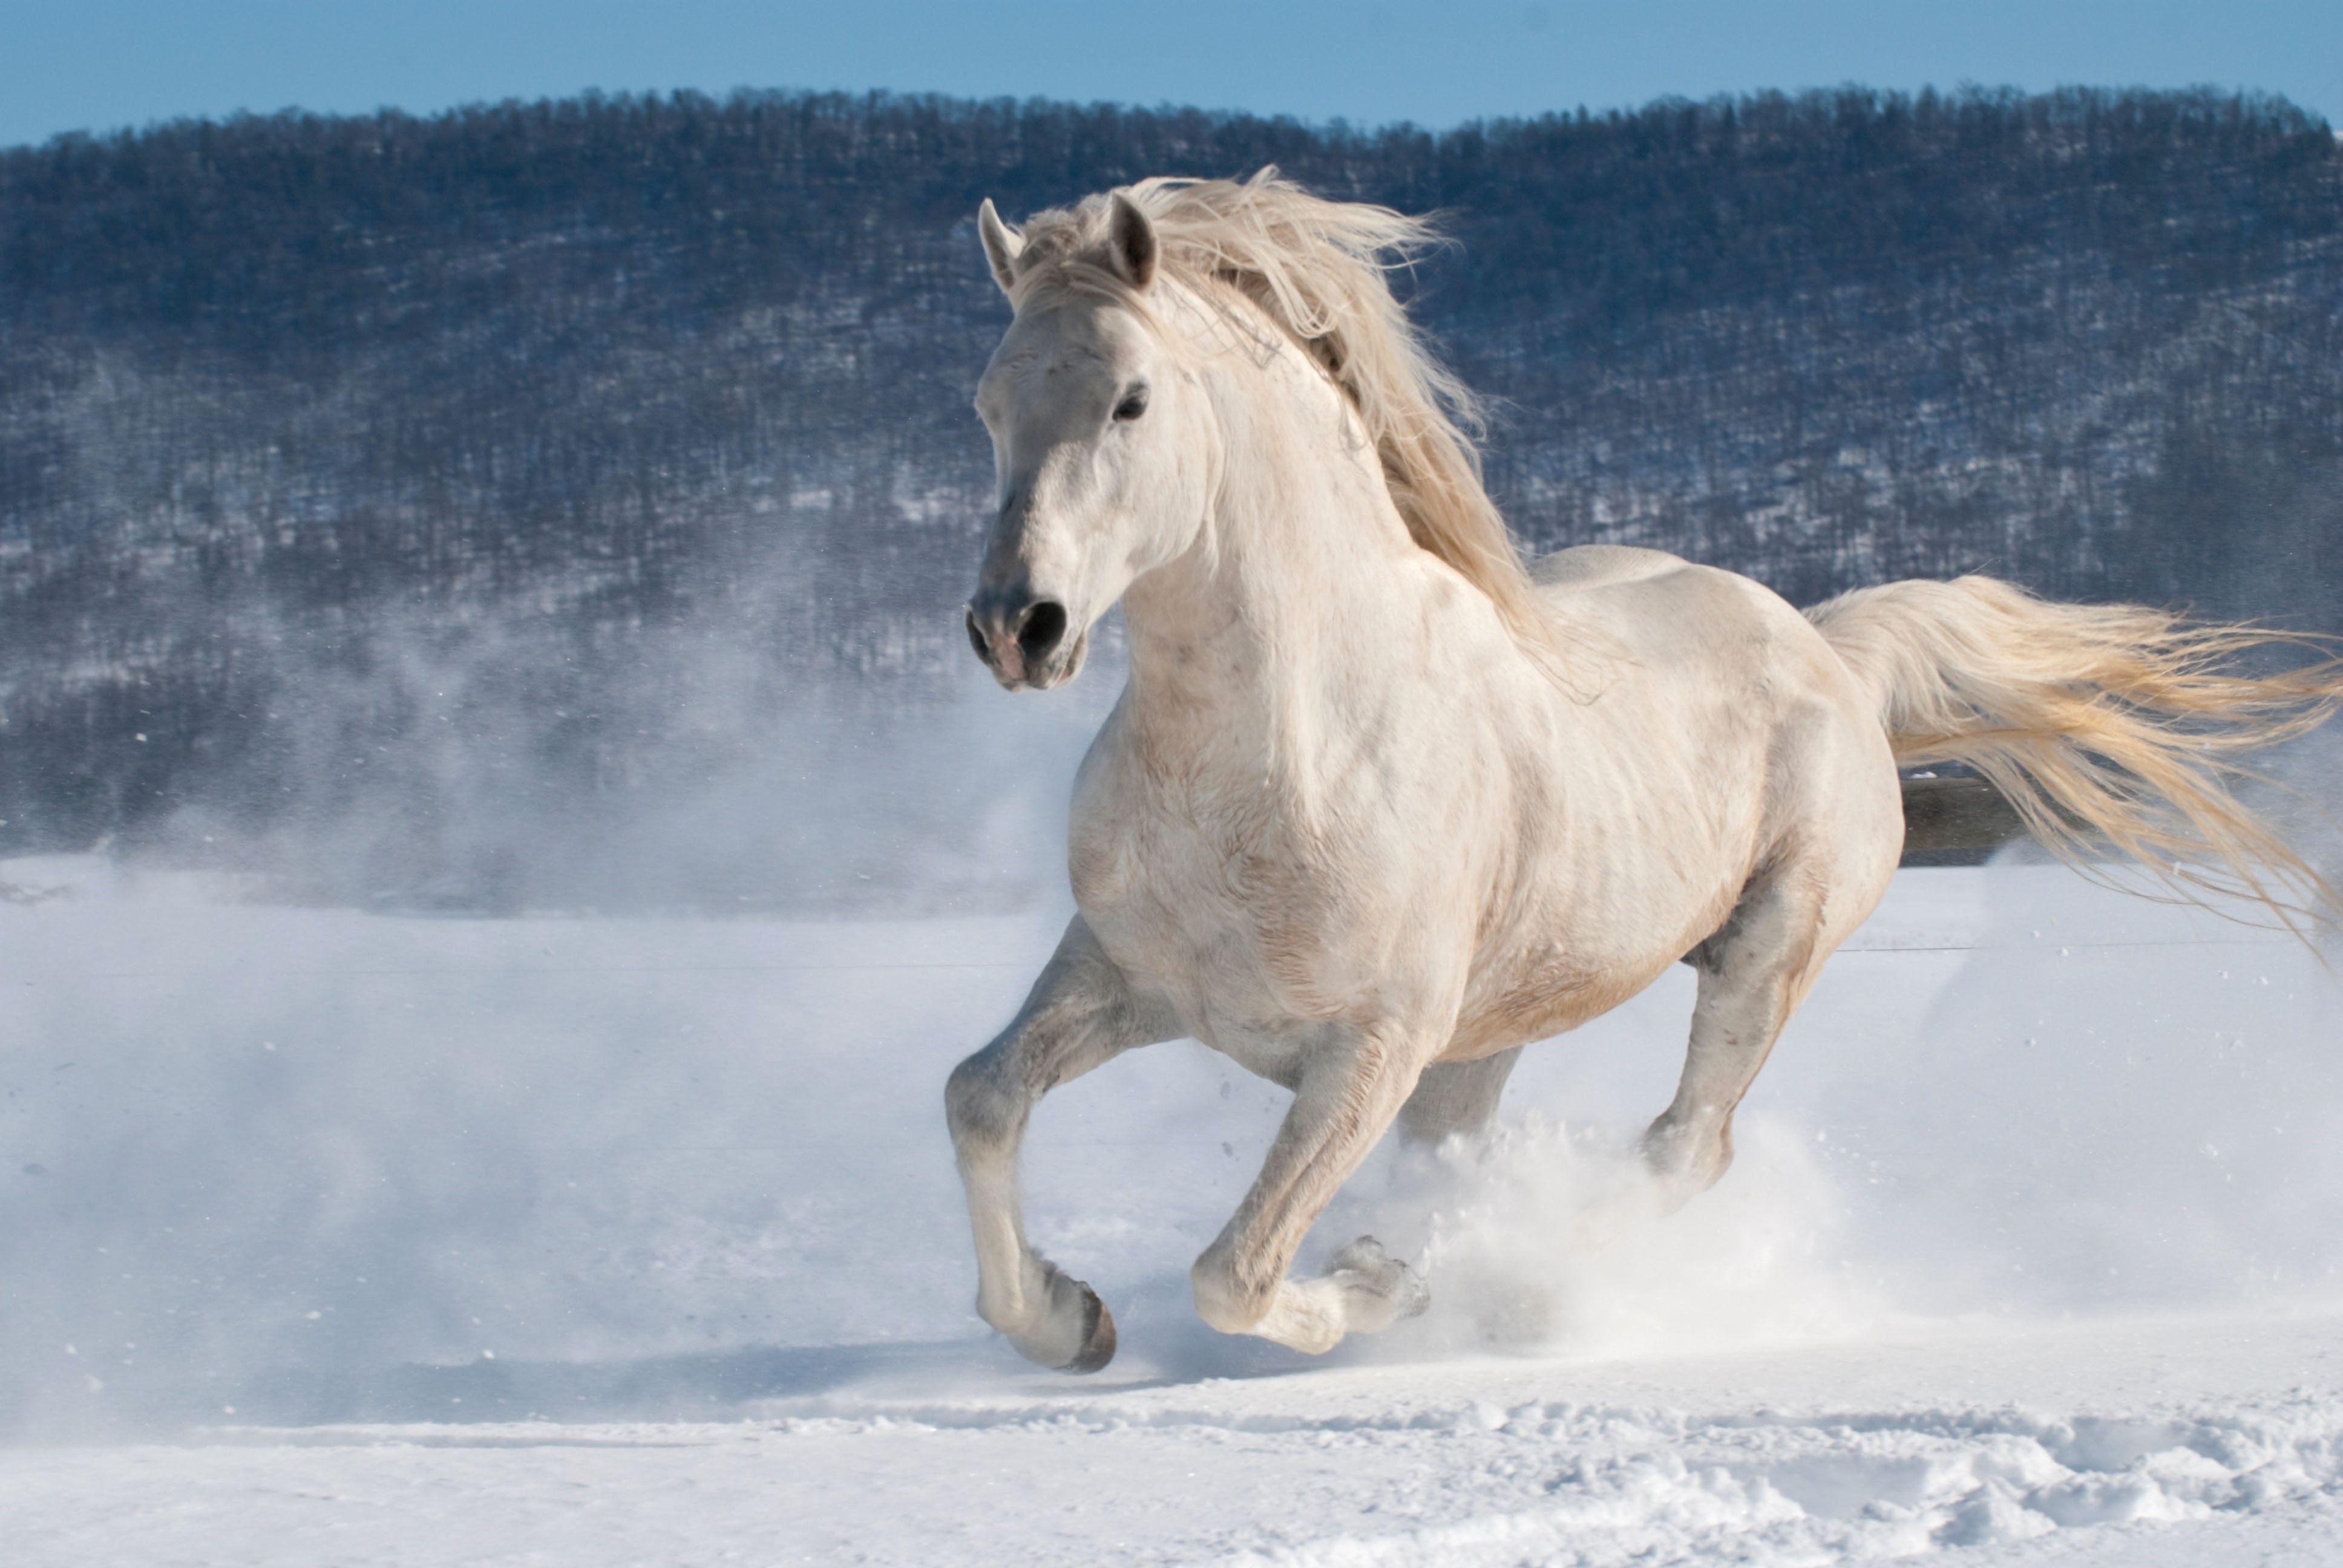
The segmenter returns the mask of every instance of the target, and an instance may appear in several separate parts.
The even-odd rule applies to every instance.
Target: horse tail
[[[2247,625],[2207,624],[2153,608],[2050,603],[2002,581],[1972,576],[1947,582],[1907,580],[1850,592],[1806,612],[1831,646],[1871,691],[1899,768],[1953,762],[1976,770],[2002,792],[2040,843],[2087,875],[2096,875],[2091,850],[2108,844],[2143,863],[2174,897],[2202,904],[2207,892],[2256,900],[2299,935],[2296,916],[2343,916],[2335,888],[2231,792],[2237,781],[2260,778],[2234,758],[2313,729],[2343,705],[2343,660],[2329,657],[2272,675],[2242,673],[2237,658],[2274,648],[2331,654],[2332,639]]]

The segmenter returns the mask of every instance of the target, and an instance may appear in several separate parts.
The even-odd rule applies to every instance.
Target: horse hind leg
[[[1685,1063],[1674,1098],[1643,1136],[1642,1151],[1671,1210],[1715,1183],[1732,1161],[1732,1118],[1795,1007],[1801,1002],[1835,940],[1825,941],[1822,893],[1818,880],[1781,870],[1751,886],[1725,925],[1687,957],[1698,971],[1697,994]]]
[[[1411,1144],[1435,1145],[1452,1136],[1472,1137],[1483,1131],[1493,1123],[1504,1087],[1524,1048],[1515,1047],[1476,1060],[1434,1064],[1424,1069],[1414,1090],[1401,1109],[1398,1121],[1403,1138]]]

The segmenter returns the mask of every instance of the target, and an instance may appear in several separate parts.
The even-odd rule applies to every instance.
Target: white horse
[[[1086,1372],[1113,1355],[1113,1319],[1093,1292],[1036,1253],[1023,1234],[1015,1171],[1023,1127],[1041,1095],[1137,1045],[1192,1036],[1294,1094],[1251,1192],[1191,1271],[1198,1312],[1213,1327],[1315,1352],[1422,1308],[1417,1275],[1363,1237],[1318,1278],[1288,1277],[1306,1230],[1391,1124],[1429,1139],[1481,1126],[1523,1044],[1564,1031],[1634,996],[1680,959],[1699,971],[1682,1082],[1642,1147],[1673,1201],[1713,1184],[1731,1160],[1731,1115],[1825,958],[1874,909],[1901,853],[1900,765],[1954,759],[1981,769],[2053,843],[2110,839],[2167,878],[2331,909],[2331,890],[2226,793],[2226,753],[2309,729],[2343,694],[2336,664],[2256,680],[2215,667],[2270,633],[2188,625],[2157,610],[2047,604],[1991,579],[1898,583],[1852,593],[1804,615],[1753,580],[1641,548],[1584,547],[1523,568],[1479,478],[1469,394],[1429,357],[1383,276],[1431,234],[1389,209],[1321,200],[1267,170],[1247,182],[1151,180],[1008,227],[987,202],[978,223],[992,271],[1015,311],[976,397],[997,454],[999,509],[966,621],[977,651],[1006,688],[1050,689],[1077,674],[1095,620],[1120,598],[1128,617],[1129,682],[1079,771],[1069,838],[1077,915],[1015,1020],[950,1075],[946,1105],[974,1228],[981,1316],[1037,1363]]]

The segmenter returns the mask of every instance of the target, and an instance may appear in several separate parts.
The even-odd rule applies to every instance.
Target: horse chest
[[[1070,869],[1077,903],[1105,950],[1135,982],[1169,999],[1196,1037],[1221,1048],[1264,1076],[1281,1078],[1299,1025],[1373,1010],[1375,991],[1385,982],[1390,930],[1403,919],[1407,895],[1356,841],[1332,845],[1312,834],[1291,808],[1269,793],[1202,788],[1103,769],[1079,792],[1070,840]]]

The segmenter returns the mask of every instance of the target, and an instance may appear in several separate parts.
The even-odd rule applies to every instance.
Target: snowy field
[[[1063,915],[910,921],[397,918],[239,902],[235,885],[75,859],[0,864],[19,901],[1,904],[0,1559],[14,1568],[215,1564],[1406,1564],[1813,1563],[1934,1555],[1951,1564],[2343,1563],[2343,990],[2312,957],[2270,934],[2100,892],[2052,867],[1907,871],[1792,1026],[1741,1117],[1739,1162],[1718,1189],[1667,1221],[1619,1221],[1620,1148],[1671,1091],[1691,997],[1688,973],[1529,1058],[1490,1148],[1380,1154],[1314,1233],[1304,1266],[1366,1230],[1428,1265],[1433,1311],[1320,1362],[1202,1330],[1187,1308],[1185,1271],[1252,1174],[1285,1098],[1190,1042],[1140,1052],[1056,1093],[1038,1113],[1026,1164],[1034,1236],[1116,1309],[1122,1354],[1088,1381],[1035,1372],[983,1330],[939,1099],[944,1073],[1010,1013]]]

